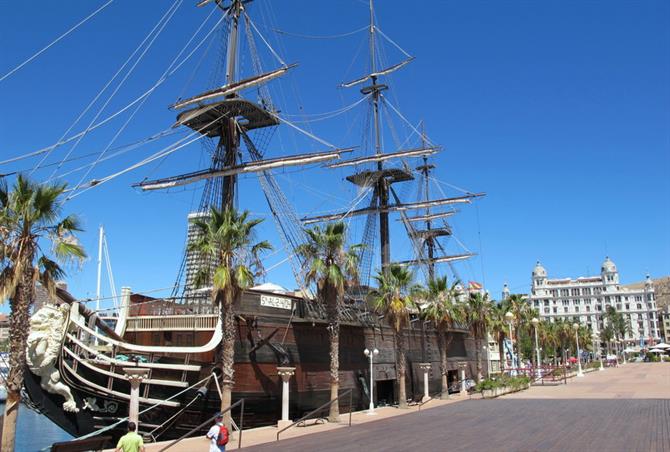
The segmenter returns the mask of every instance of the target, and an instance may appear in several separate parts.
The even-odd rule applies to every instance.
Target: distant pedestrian
[[[136,432],[137,425],[132,421],[128,423],[128,433],[121,437],[118,442],[116,447],[115,452],[144,452],[145,450],[142,437]]]
[[[211,427],[206,436],[210,441],[210,445],[209,452],[225,452],[225,447],[228,442],[229,438],[229,433],[227,427],[223,423],[223,416],[220,412],[215,419],[215,424]]]

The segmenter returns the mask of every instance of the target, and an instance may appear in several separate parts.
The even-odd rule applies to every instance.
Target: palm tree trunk
[[[482,371],[481,348],[481,338],[478,337],[475,342],[476,344],[476,380],[478,384],[481,380],[482,376]]]
[[[232,390],[234,382],[234,359],[235,327],[233,301],[239,294],[228,293],[222,302],[221,317],[222,321],[223,333],[221,348],[221,383],[222,396],[221,399],[221,412],[226,410],[232,405]],[[224,414],[224,424],[230,429],[232,417],[230,410]],[[230,302],[225,301],[230,299]]]
[[[438,344],[440,355],[441,390],[440,399],[449,399],[448,382],[448,347],[450,340],[448,337],[449,333],[445,331],[438,330],[437,334]]]
[[[395,334],[396,338],[397,360],[397,377],[399,386],[398,397],[399,408],[404,409],[408,408],[407,404],[406,387],[406,360],[404,344],[404,336],[402,331],[396,331]]]
[[[328,328],[330,343],[330,389],[331,393],[330,398],[331,401],[336,400],[339,394],[339,320],[337,299],[336,295],[329,297],[328,302],[327,312],[329,320],[329,324]],[[339,422],[339,401],[330,405],[329,416],[328,418],[329,422]]]
[[[506,357],[504,347],[504,343],[505,335],[503,334],[499,334],[498,346],[499,348],[499,372],[502,374],[505,368],[506,361]]]
[[[3,421],[2,440],[2,452],[12,452],[15,448],[16,425],[21,396],[20,392],[23,385],[24,375],[24,370],[26,366],[26,355],[27,339],[30,327],[29,318],[29,310],[34,294],[33,269],[30,265],[26,267],[14,295],[10,300],[11,313],[10,318],[10,354],[9,361],[10,369],[7,381],[7,396]]]

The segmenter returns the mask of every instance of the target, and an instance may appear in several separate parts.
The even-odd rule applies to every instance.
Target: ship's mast
[[[372,155],[341,161],[327,166],[331,168],[377,163],[375,170],[360,170],[345,178],[350,182],[360,187],[373,188],[371,203],[368,207],[333,214],[301,218],[304,225],[320,222],[339,221],[345,218],[360,215],[379,215],[380,250],[382,272],[386,272],[391,262],[389,216],[391,212],[404,212],[417,209],[425,210],[425,215],[410,217],[404,216],[403,221],[417,246],[423,249],[424,243],[428,248],[428,259],[418,255],[417,259],[397,262],[402,265],[429,265],[429,277],[434,278],[434,265],[472,257],[471,253],[447,256],[435,256],[436,247],[440,247],[437,237],[451,234],[451,229],[447,226],[433,229],[431,220],[453,215],[455,211],[431,214],[431,208],[441,206],[464,203],[470,203],[471,199],[484,195],[480,193],[468,193],[458,197],[430,200],[428,187],[430,170],[435,166],[428,164],[427,157],[439,151],[438,147],[428,143],[422,133],[423,142],[421,148],[401,150],[390,153],[384,153],[382,143],[380,109],[386,102],[382,93],[388,86],[380,82],[380,78],[398,70],[415,59],[401,49],[407,58],[399,63],[386,67],[377,68],[376,59],[376,34],[378,30],[375,24],[373,0],[369,0],[370,23],[369,34],[370,72],[354,80],[341,84],[341,87],[349,88],[369,81],[369,85],[365,86],[360,90],[363,95],[369,96],[372,116],[374,151]],[[409,203],[403,203],[392,189],[392,184],[413,180],[414,176],[408,167],[391,167],[383,163],[388,160],[400,158],[417,158],[422,156],[424,165],[418,168],[423,175],[426,188],[426,197],[424,201]],[[426,225],[426,230],[415,230],[410,224],[415,221],[420,221]],[[364,237],[368,237],[368,225],[375,225],[368,220]],[[389,195],[393,195],[394,203],[389,203]],[[360,262],[367,262],[364,257]]]
[[[380,219],[381,269],[385,272],[390,262],[390,245],[389,216],[387,211],[385,210],[388,205],[388,185],[384,176],[378,178],[376,189],[379,197]],[[381,146],[381,139],[379,111],[379,104],[380,92],[388,87],[381,84],[377,84],[377,75],[371,75],[371,85],[360,90],[364,94],[371,94],[373,110],[373,116],[375,143],[375,154],[380,156],[383,152]],[[369,0],[370,18],[370,54],[371,74],[376,74],[375,51],[375,33],[373,0]],[[383,161],[378,161],[377,166],[379,173],[383,175]]]
[[[236,72],[238,48],[239,24],[239,19],[243,9],[243,5],[242,0],[233,0],[228,12],[231,17],[231,26],[228,39],[226,69],[226,84],[231,85],[236,82]],[[236,164],[240,141],[237,125],[235,117],[230,117],[226,121],[222,121],[221,126],[222,127],[220,139],[217,148],[217,157],[222,158],[223,167],[231,167]],[[222,193],[221,206],[222,210],[229,209],[234,206],[236,181],[238,177],[234,174],[222,178]],[[233,93],[226,98],[232,98],[237,95]]]
[[[430,235],[428,235],[425,243],[428,251],[428,272],[429,280],[433,280],[435,275],[434,251],[435,247],[434,238]],[[436,166],[428,164],[427,156],[423,155],[423,164],[416,169],[422,173],[424,181],[425,199],[426,203],[430,199],[429,190],[429,175],[431,170]],[[427,232],[431,230],[431,215],[430,206],[427,206],[425,212],[426,219],[425,223]],[[422,125],[422,139],[423,147],[427,146],[426,145],[425,133]]]

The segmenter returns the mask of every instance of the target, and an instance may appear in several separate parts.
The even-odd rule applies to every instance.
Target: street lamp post
[[[595,345],[594,349],[598,354],[600,364],[599,371],[603,371],[604,369],[603,365],[602,354],[600,348],[600,339],[598,334],[597,333],[593,333],[592,337],[594,341],[594,345]]]
[[[531,321],[534,327],[535,342],[536,356],[536,376],[538,379],[541,378],[540,365],[541,365],[540,356],[540,352],[538,340],[538,329],[539,319],[534,317]]]
[[[369,415],[376,415],[374,404],[374,399],[373,390],[374,385],[373,364],[373,360],[375,355],[376,357],[379,353],[378,349],[375,348],[371,351],[366,348],[364,351],[365,356],[368,357],[370,365],[370,385],[369,392],[370,398],[369,409],[367,413]]]
[[[512,326],[514,318],[514,315],[510,312],[508,311],[505,315],[505,319],[508,324],[509,329],[510,347],[511,362],[510,367],[510,374],[512,374],[512,369],[514,366],[514,351],[512,335]]]
[[[583,377],[584,375],[582,371],[581,360],[581,355],[579,345],[579,338],[578,334],[579,324],[574,322],[573,327],[573,328],[575,332],[576,340],[576,346],[578,365],[578,371],[576,375],[578,377]]]

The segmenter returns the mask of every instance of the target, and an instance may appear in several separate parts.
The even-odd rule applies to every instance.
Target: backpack
[[[229,434],[228,430],[225,425],[220,425],[219,428],[219,433],[217,437],[216,444],[219,446],[224,446],[228,443],[229,439]]]

